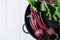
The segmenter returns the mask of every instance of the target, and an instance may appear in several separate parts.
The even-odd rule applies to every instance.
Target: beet
[[[58,35],[60,35],[59,32],[59,27],[60,27],[59,23],[53,20],[52,21],[48,20],[48,19],[44,13],[43,11],[42,14],[43,12],[42,17],[44,22],[48,29],[49,28],[53,28]],[[37,35],[33,33],[35,33],[30,24],[29,18],[26,17],[26,16],[30,14],[30,4],[27,8],[25,15],[25,20],[26,27],[29,32],[34,38],[39,39],[35,36]],[[43,33],[46,33],[44,32],[40,34],[43,35]],[[38,27],[39,29],[39,26]],[[41,30],[41,32],[42,32],[42,31]],[[60,38],[60,37],[59,36],[59,38]]]

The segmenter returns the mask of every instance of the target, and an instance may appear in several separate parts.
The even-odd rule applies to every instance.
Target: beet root
[[[36,29],[35,36],[38,38],[43,36],[43,30],[41,29],[37,30]]]
[[[49,34],[47,35],[51,35],[50,36],[54,34],[56,37],[54,40],[57,40],[58,39],[58,35],[54,30],[53,28],[49,28],[47,32]]]

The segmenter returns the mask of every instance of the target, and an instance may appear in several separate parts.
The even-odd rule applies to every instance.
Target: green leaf
[[[54,7],[56,8],[55,15],[57,15],[57,16],[59,19],[59,20],[56,21],[60,22],[60,16],[60,12],[59,7]]]
[[[28,15],[27,18],[32,18],[32,15]]]
[[[37,12],[37,10],[35,6],[38,1],[39,0],[28,0],[29,3],[33,9],[33,10]]]
[[[46,11],[46,7],[45,7],[44,3],[41,3],[41,11]]]
[[[38,0],[28,0],[29,4],[34,6]]]
[[[54,20],[57,21],[57,19],[55,15],[53,15]]]
[[[57,0],[57,6],[60,7],[60,0]]]
[[[38,12],[36,8],[37,7],[35,7],[31,5],[32,9],[37,12]]]

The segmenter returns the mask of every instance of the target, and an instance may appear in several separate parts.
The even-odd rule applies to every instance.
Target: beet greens
[[[60,0],[57,0],[57,2],[56,3],[47,3],[46,1],[42,1],[39,9],[40,9],[40,11],[43,11],[43,12],[46,11],[47,13],[46,13],[46,16],[48,16],[49,20],[52,20],[52,17],[55,21],[60,22]],[[35,6],[38,1],[38,0],[28,0],[28,1],[34,11],[38,12],[37,9]],[[50,5],[52,7],[55,8],[55,10],[54,13],[51,14],[51,12],[49,8],[48,5]],[[52,14],[54,14],[53,16]],[[53,10],[52,10],[53,11]],[[38,15],[37,15],[38,16]],[[57,16],[57,17],[56,17]],[[58,17],[58,18],[57,18]]]

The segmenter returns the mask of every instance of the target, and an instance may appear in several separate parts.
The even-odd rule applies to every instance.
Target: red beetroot
[[[56,38],[53,40],[57,40],[58,38],[58,34],[56,33],[55,32],[53,28],[49,28],[47,31],[48,35],[50,35],[50,36],[54,34],[55,36],[56,34]]]
[[[55,31],[51,28],[50,27],[47,31],[48,34],[51,35],[55,33]]]
[[[34,27],[36,27],[36,24],[33,28],[34,32],[35,31],[34,35],[35,33],[35,36],[39,38],[39,37],[43,35],[43,31],[44,29],[48,34],[49,35],[53,35],[54,33],[57,37],[55,40],[58,38],[57,32],[56,34],[53,28],[49,28],[48,30],[47,26],[44,25],[46,24],[42,25],[43,24],[39,21],[38,20],[36,17],[36,13],[31,9],[33,8],[30,8],[31,12],[31,14],[34,18],[35,20],[38,24],[41,29],[39,30],[38,30]],[[41,30],[42,28],[43,30]],[[42,20],[42,22],[43,22],[43,21]],[[34,22],[33,21],[33,23],[34,23]],[[34,28],[35,28],[35,29],[34,30]]]
[[[37,30],[35,32],[35,36],[38,37],[38,38],[43,36],[43,34],[44,34],[42,29]]]

